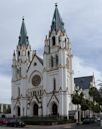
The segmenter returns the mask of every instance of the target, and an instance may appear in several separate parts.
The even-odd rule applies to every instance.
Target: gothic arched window
[[[18,87],[18,96],[20,96],[20,87]]]
[[[18,56],[20,56],[20,51],[18,51]]]
[[[55,46],[56,42],[55,36],[53,36],[52,39],[52,45]]]
[[[56,80],[57,79],[53,78],[53,89],[55,92],[56,88]]]
[[[54,64],[53,60],[53,56],[51,56],[51,66],[52,68]]]
[[[58,39],[60,43],[61,41],[61,39],[59,35]]]
[[[58,55],[56,55],[56,67],[58,64],[59,60],[58,59]]]
[[[28,58],[30,56],[30,52],[28,50]]]
[[[28,50],[28,58],[30,61],[30,52]]]

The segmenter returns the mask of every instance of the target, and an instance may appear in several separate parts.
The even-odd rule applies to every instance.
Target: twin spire
[[[22,23],[20,33],[18,44],[20,45],[24,45],[22,44],[27,45],[29,44],[28,35],[27,37],[27,32],[24,20],[24,16],[22,19]]]
[[[59,31],[65,32],[64,25],[64,24],[61,17],[59,13],[59,11],[57,7],[57,4],[55,4],[55,9],[52,21],[51,29],[51,33],[53,30],[57,32],[57,31],[61,30]],[[20,33],[18,44],[21,45],[28,45],[29,43],[29,42],[28,38],[25,24],[24,19],[23,17],[22,19],[22,23]]]
[[[65,32],[64,26],[64,22],[63,22],[61,17],[59,13],[59,11],[57,7],[57,4],[55,4],[55,9],[52,21],[51,29],[51,33],[53,30],[57,31],[61,30],[59,31]]]

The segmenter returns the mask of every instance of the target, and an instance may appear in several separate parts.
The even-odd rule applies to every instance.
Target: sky
[[[11,83],[12,71],[11,67],[12,63],[12,56],[13,52],[16,48],[18,41],[18,36],[19,36],[22,19],[23,15],[24,17],[30,43],[32,47],[32,49],[37,50],[37,52],[40,56],[43,54],[44,40],[50,29],[52,19],[55,7],[55,3],[58,3],[58,8],[61,16],[64,22],[66,31],[69,38],[72,46],[73,56],[73,65],[74,75],[75,77],[92,75],[94,74],[97,85],[102,79],[102,57],[101,53],[102,49],[102,0],[84,0],[86,1],[78,0],[8,0],[0,0],[0,103],[10,103],[11,101]]]

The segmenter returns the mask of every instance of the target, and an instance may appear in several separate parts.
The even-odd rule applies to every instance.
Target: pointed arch
[[[52,104],[52,114],[53,116],[57,116],[58,114],[58,107],[56,103],[54,101]]]
[[[34,103],[33,108],[33,116],[38,116],[38,104],[36,103]]]
[[[52,46],[55,46],[56,44],[56,39],[54,35],[52,38]]]
[[[57,79],[53,78],[53,89],[55,92],[56,88],[56,80]]]
[[[21,111],[20,106],[17,106],[16,111],[17,109],[17,116],[19,117],[21,115]]]
[[[28,59],[30,56],[30,51],[28,51]]]
[[[55,58],[56,60],[56,66],[58,66],[59,61],[58,57],[57,53]]]
[[[54,65],[53,56],[51,56],[51,67],[55,66]]]
[[[20,87],[18,87],[18,96],[20,96]]]

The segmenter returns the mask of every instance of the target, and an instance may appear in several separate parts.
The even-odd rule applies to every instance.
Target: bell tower
[[[13,65],[11,65],[15,68],[12,70],[17,71],[12,73],[14,73],[17,74],[13,76],[13,80],[17,80],[21,78],[22,77],[26,76],[26,70],[31,60],[31,47],[29,43],[29,40],[27,34],[26,28],[24,20],[24,19],[23,17],[22,22],[19,38],[18,43],[16,50],[16,53],[14,50],[13,59]]]
[[[12,104],[12,115],[19,116],[24,116],[25,113],[26,115],[26,110],[28,110],[24,106],[26,102],[27,101],[21,98],[27,97],[26,96],[26,91],[28,87],[27,84],[27,70],[30,63],[32,59],[32,52],[31,47],[29,43],[29,39],[27,33],[25,24],[24,19],[23,17],[22,22],[22,23],[19,37],[18,44],[16,48],[16,49],[13,54],[12,67],[12,100],[11,98]]]
[[[43,102],[44,100],[44,107],[46,106],[48,107],[47,111],[46,108],[43,108],[43,111],[44,115],[49,115],[53,114],[54,116],[55,111],[53,111],[53,104],[56,104],[57,109],[55,113],[61,116],[68,116],[68,111],[71,110],[71,94],[72,94],[74,89],[72,73],[72,54],[71,45],[68,37],[66,33],[66,31],[64,27],[64,22],[63,22],[58,9],[57,4],[55,4],[55,9],[52,21],[51,28],[48,35],[46,36],[45,41],[44,52],[43,56],[44,60],[44,84],[43,84],[45,92]]]

